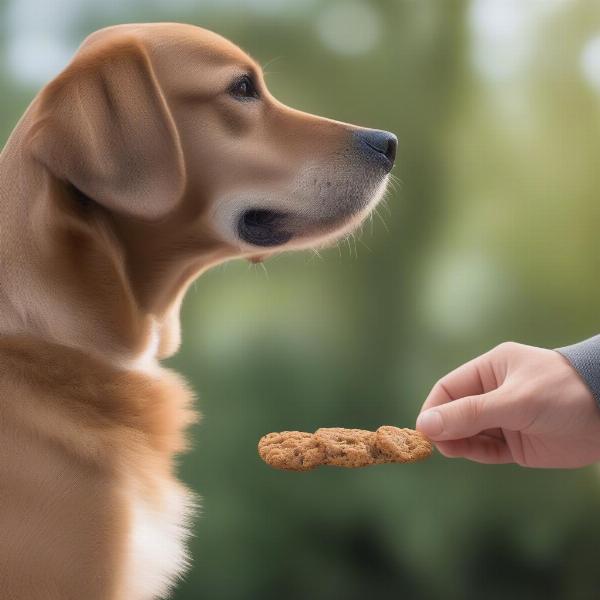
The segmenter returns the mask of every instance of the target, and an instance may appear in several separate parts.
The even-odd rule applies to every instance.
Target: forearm
[[[600,406],[600,335],[595,336],[575,344],[556,349],[556,351],[563,355],[579,373],[590,389],[599,406]]]

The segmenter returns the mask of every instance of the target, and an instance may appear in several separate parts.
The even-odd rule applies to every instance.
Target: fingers
[[[508,400],[506,391],[500,388],[484,394],[464,397],[438,405],[421,413],[417,419],[416,428],[434,441],[457,440],[474,436],[485,430],[499,428],[517,429],[519,414],[513,411],[511,404]]]
[[[496,381],[488,358],[489,354],[484,354],[462,365],[451,372],[438,381],[429,394],[422,407],[421,411],[437,406],[462,397],[478,395],[490,391],[496,387]]]
[[[470,438],[440,442],[436,442],[436,447],[444,456],[452,458],[459,457],[465,458],[477,462],[487,464],[505,464],[514,462],[511,452],[504,439],[499,439],[495,437],[491,437],[485,434],[481,434]]]

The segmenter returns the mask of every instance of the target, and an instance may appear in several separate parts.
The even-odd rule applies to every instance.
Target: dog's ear
[[[185,187],[185,164],[179,136],[172,116],[145,49],[134,39],[81,50],[70,65],[42,91],[37,100],[36,113],[29,142],[33,155],[57,177],[67,181],[91,198],[108,209],[145,219],[157,219],[167,215],[178,203]]]

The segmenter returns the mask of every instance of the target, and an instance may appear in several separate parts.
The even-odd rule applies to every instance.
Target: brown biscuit
[[[373,464],[414,462],[428,457],[432,451],[432,445],[422,433],[409,429],[402,429],[390,426],[382,426],[375,432],[356,429],[332,428],[320,428],[313,434],[302,432],[291,432],[271,433],[260,439],[258,446],[259,454],[266,463],[275,468],[293,470],[308,470],[320,465],[336,466],[354,468]]]
[[[426,437],[421,433],[417,431],[405,428],[399,428],[391,426],[380,426],[375,433],[375,445],[380,454],[384,456],[391,462],[415,462],[429,457],[432,452],[432,445]]]
[[[296,470],[309,470],[323,463],[324,452],[315,439],[313,434],[295,431],[285,431],[277,433],[270,433],[262,437],[258,445],[259,454],[264,462],[277,469]]]
[[[369,431],[357,429],[331,428],[320,428],[314,434],[315,438],[324,449],[325,457],[324,464],[335,466],[354,468],[376,463],[375,450],[375,434]]]

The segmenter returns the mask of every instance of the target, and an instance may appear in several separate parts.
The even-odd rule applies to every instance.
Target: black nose
[[[380,130],[365,129],[356,131],[354,134],[359,146],[363,152],[372,158],[380,159],[385,167],[390,171],[395,161],[397,145],[397,137],[393,134],[389,132]]]

